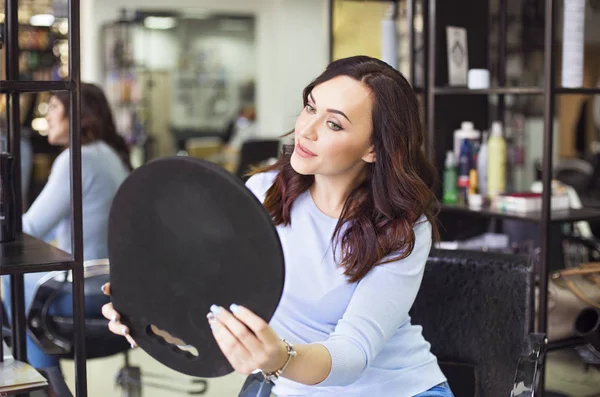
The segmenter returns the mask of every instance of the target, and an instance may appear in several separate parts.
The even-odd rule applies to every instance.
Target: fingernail
[[[114,321],[112,322],[116,321],[117,315],[115,314],[113,314],[111,318],[111,321]]]
[[[134,349],[136,346],[133,344],[131,344],[131,349]]]
[[[101,286],[101,291],[104,293],[105,292],[106,284],[105,284]]]
[[[218,306],[213,304],[210,308],[211,312],[215,314],[216,315],[217,315],[221,312],[221,308]]]
[[[234,303],[235,304],[231,304],[230,309],[231,312],[235,314],[239,309],[239,306],[238,305]]]
[[[206,315],[208,316],[206,316],[209,321],[214,321],[215,319],[215,315],[211,312]]]
[[[123,335],[127,335],[128,334],[127,329],[128,328],[124,327],[122,329],[122,333]]]

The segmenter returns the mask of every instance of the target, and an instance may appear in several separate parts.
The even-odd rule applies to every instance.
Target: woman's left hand
[[[221,350],[235,370],[240,373],[247,375],[259,369],[265,372],[274,372],[282,368],[286,361],[288,356],[285,344],[265,321],[247,308],[233,304],[230,308],[231,312],[221,307],[215,305],[211,306],[211,312],[207,316],[215,338]]]

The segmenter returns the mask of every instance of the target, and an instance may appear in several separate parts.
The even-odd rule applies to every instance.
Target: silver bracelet
[[[294,347],[291,343],[284,339],[281,340],[286,344],[286,347],[288,356],[286,361],[284,365],[278,370],[274,372],[269,373],[265,373],[262,369],[261,372],[266,381],[273,383],[281,376],[290,362],[292,358],[296,356],[297,353]]]

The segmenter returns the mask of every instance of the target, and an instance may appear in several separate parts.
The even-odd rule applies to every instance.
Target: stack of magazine
[[[7,396],[24,392],[45,388],[48,386],[48,382],[41,374],[28,364],[15,360],[12,356],[8,347],[3,343],[3,359],[0,363],[0,396]]]

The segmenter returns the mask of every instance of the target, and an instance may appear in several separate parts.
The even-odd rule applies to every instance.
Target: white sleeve
[[[332,361],[332,366],[329,376],[317,386],[343,386],[355,382],[391,337],[409,318],[409,311],[413,304],[421,284],[425,266],[432,244],[432,230],[430,222],[426,221],[415,226],[415,245],[411,254],[404,259],[375,267],[359,282],[346,310],[334,331],[325,342],[317,342],[328,348]]]

